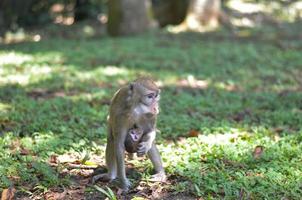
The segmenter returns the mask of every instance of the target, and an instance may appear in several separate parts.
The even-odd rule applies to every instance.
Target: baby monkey
[[[139,128],[135,126],[135,127],[129,130],[125,140],[125,150],[129,153],[137,153],[137,154],[139,157],[144,155],[144,152],[142,148],[139,148],[143,145],[140,145],[140,143],[146,141],[148,138],[148,133],[145,133],[144,135],[143,129]]]
[[[138,152],[138,147],[141,140],[143,136],[143,130],[139,128],[135,127],[129,130],[125,140],[125,148],[128,153],[138,153],[139,156],[141,156]]]

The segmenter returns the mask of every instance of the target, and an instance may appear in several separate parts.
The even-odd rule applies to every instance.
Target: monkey
[[[143,130],[139,128],[135,127],[129,130],[125,140],[125,148],[128,153],[136,153],[138,151],[138,147],[143,135]]]
[[[155,144],[156,130],[156,120],[159,110],[160,90],[151,78],[147,77],[142,77],[137,79],[133,82],[120,88],[114,95],[111,101],[109,109],[107,143],[105,153],[106,166],[108,171],[107,173],[97,175],[92,178],[92,183],[94,183],[98,180],[107,181],[114,181],[120,189],[126,192],[130,189],[131,185],[130,181],[127,179],[125,171],[125,143],[127,135],[132,128],[136,126],[143,131],[142,139],[139,143],[137,149],[137,154],[141,156],[142,155],[147,154],[153,165],[155,172],[151,179],[153,181],[163,181],[166,179],[166,175],[163,166],[160,154]]]

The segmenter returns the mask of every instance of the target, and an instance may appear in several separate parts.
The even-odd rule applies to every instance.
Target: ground
[[[5,196],[12,192],[19,199],[103,199],[105,195],[122,199],[265,199],[299,199],[302,195],[302,144],[302,78],[301,36],[296,30],[299,24],[279,24],[277,28],[251,28],[231,30],[219,30],[208,33],[170,33],[164,30],[131,37],[112,38],[105,36],[88,38],[61,36],[41,36],[38,41],[5,44],[0,47],[0,158],[0,186]],[[135,160],[127,160],[127,173],[134,185],[128,196],[121,196],[114,186],[104,183],[97,183],[98,188],[88,182],[95,171],[104,171],[104,152],[106,140],[106,120],[110,99],[118,88],[139,76],[147,74],[156,80],[162,91],[157,141],[169,180],[165,183],[151,183],[147,181],[152,171],[152,166],[146,158]],[[111,195],[111,189],[115,194]]]

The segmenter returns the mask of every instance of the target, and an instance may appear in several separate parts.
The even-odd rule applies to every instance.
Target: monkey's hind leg
[[[108,172],[106,173],[100,174],[93,176],[91,181],[92,183],[93,184],[99,180],[105,182],[111,181],[116,178],[117,174],[116,160],[114,159],[115,157],[114,152],[115,154],[114,147],[114,143],[113,138],[111,133],[109,133],[107,137],[107,143],[105,156],[106,158],[106,164]]]
[[[167,178],[164,170],[162,162],[159,151],[158,150],[155,144],[156,143],[153,143],[151,148],[148,152],[148,155],[153,165],[155,170],[155,174],[153,175],[149,181],[156,182],[165,182]]]

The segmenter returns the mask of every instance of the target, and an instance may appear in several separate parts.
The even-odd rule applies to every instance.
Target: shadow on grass
[[[197,130],[202,135],[226,134],[234,129],[253,134],[255,127],[265,129],[256,137],[263,138],[279,135],[283,141],[298,133],[302,123],[301,84],[297,78],[302,72],[300,68],[301,58],[296,49],[279,49],[267,39],[257,41],[252,37],[247,37],[241,40],[231,38],[217,32],[212,35],[187,33],[178,35],[158,33],[130,38],[72,41],[54,39],[37,43],[27,43],[5,46],[5,51],[33,55],[33,61],[28,61],[27,66],[37,61],[39,66],[48,65],[55,69],[47,78],[38,80],[23,86],[15,84],[3,84],[0,89],[0,101],[9,107],[4,113],[5,120],[1,122],[1,131],[4,135],[12,133],[8,144],[3,142],[6,149],[14,145],[13,141],[21,140],[19,147],[32,151],[33,157],[38,156],[37,167],[28,166],[31,162],[28,157],[12,159],[7,155],[3,167],[13,171],[20,172],[22,181],[35,179],[34,183],[46,186],[57,184],[59,176],[47,167],[47,160],[51,154],[63,154],[69,151],[80,152],[84,151],[101,152],[105,144],[106,126],[105,121],[108,110],[108,103],[115,90],[122,84],[140,74],[150,74],[162,82],[161,112],[158,121],[158,126],[161,130],[160,143],[164,144],[171,139],[178,141],[180,137],[188,137],[189,130]],[[208,163],[203,163],[207,167],[206,174],[191,173],[200,171],[200,152],[194,156],[188,153],[190,162],[181,173],[177,166],[168,166],[173,173],[184,177],[190,182],[200,187],[207,186],[199,196],[209,195],[228,196],[253,195],[258,190],[253,190],[258,184],[269,192],[260,196],[266,196],[274,189],[278,190],[284,186],[282,193],[288,188],[297,189],[292,180],[283,184],[270,178],[277,174],[272,173],[268,181],[261,182],[264,169],[283,167],[284,163],[278,161],[278,155],[274,154],[274,145],[268,144],[268,157],[256,162],[246,151],[236,154],[236,144],[229,146],[219,146],[217,151],[208,152]],[[196,81],[203,81],[207,83],[206,88],[193,87]],[[257,141],[239,149],[251,148],[259,141]],[[117,74],[106,74],[106,70],[114,69]],[[275,151],[284,152],[280,147]],[[288,173],[283,168],[282,173]],[[125,69],[121,73],[118,69]],[[187,85],[182,85],[184,80]],[[183,165],[182,160],[178,165]],[[7,170],[2,174],[8,174]],[[285,181],[283,177],[279,180]]]

